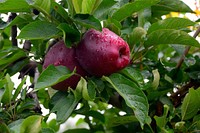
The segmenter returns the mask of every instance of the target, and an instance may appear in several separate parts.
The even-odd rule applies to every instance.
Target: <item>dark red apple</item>
[[[87,71],[89,74],[100,77],[100,76],[105,75],[109,75],[122,69],[128,65],[130,61],[130,52],[129,45],[120,37],[108,29],[103,27],[102,32],[92,29],[88,30],[84,35],[76,49],[76,52],[77,58],[79,62],[83,69]]]
[[[69,78],[51,87],[58,90],[62,90],[63,91],[68,89],[68,87],[75,89],[77,84],[80,79],[81,76],[86,76],[87,74],[81,67],[78,62],[76,58],[75,49],[76,48],[67,48],[64,43],[64,41],[60,41],[50,48],[50,49],[45,56],[43,67],[44,69],[51,64],[55,65],[56,66],[60,66],[58,65],[66,66],[69,70],[73,71],[75,67],[76,69],[76,75],[73,75]],[[53,77],[53,74],[52,75]]]

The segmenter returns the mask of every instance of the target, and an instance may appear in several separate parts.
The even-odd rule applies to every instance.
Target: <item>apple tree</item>
[[[200,132],[200,62],[200,45],[197,39],[200,32],[199,24],[199,20],[190,20],[186,14],[194,15],[198,16],[198,12],[194,12],[190,7],[180,0],[56,0],[0,0],[0,133],[53,133],[57,132],[74,133],[79,133],[124,132],[128,133],[137,132]],[[69,119],[74,119],[76,123],[76,127],[70,127]],[[53,113],[56,117],[51,117]],[[17,74],[18,79],[14,78]]]

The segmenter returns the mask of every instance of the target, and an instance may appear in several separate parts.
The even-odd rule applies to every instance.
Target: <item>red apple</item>
[[[84,35],[76,49],[76,52],[77,58],[82,68],[90,74],[99,77],[103,75],[109,75],[118,71],[122,69],[128,65],[130,61],[130,52],[129,45],[120,37],[108,29],[103,27],[102,32],[92,29],[88,30]]]
[[[76,48],[67,48],[64,43],[64,41],[60,41],[50,48],[50,49],[45,56],[43,67],[44,69],[51,64],[55,65],[56,66],[60,66],[58,65],[66,66],[69,70],[73,71],[75,67],[76,69],[76,75],[73,75],[69,78],[51,87],[54,89],[61,90],[63,91],[68,89],[68,87],[75,89],[77,84],[80,79],[81,76],[85,76],[87,75],[86,73],[81,67],[78,62],[76,58],[75,49]],[[53,77],[53,74],[52,75]]]

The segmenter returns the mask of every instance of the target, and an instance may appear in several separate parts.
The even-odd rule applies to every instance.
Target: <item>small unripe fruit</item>
[[[143,40],[146,34],[147,34],[146,30],[141,27],[138,27],[134,28],[132,32],[129,36],[128,41],[129,44],[133,45]]]

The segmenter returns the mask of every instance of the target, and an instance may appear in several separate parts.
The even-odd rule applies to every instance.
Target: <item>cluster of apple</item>
[[[53,46],[50,49],[47,53],[44,60],[43,68],[45,69],[48,65],[52,64],[56,66],[60,65],[65,66],[72,71],[76,68],[76,74],[65,80],[51,87],[58,90],[66,90],[70,87],[75,89],[78,82],[81,76],[85,77],[86,76],[93,76],[100,77],[104,75],[107,76],[120,70],[124,68],[129,64],[130,58],[130,52],[129,45],[120,37],[108,29],[104,27],[101,32],[94,29],[91,29],[86,32],[79,43],[76,47],[67,48],[65,45],[63,40],[58,42]]]

